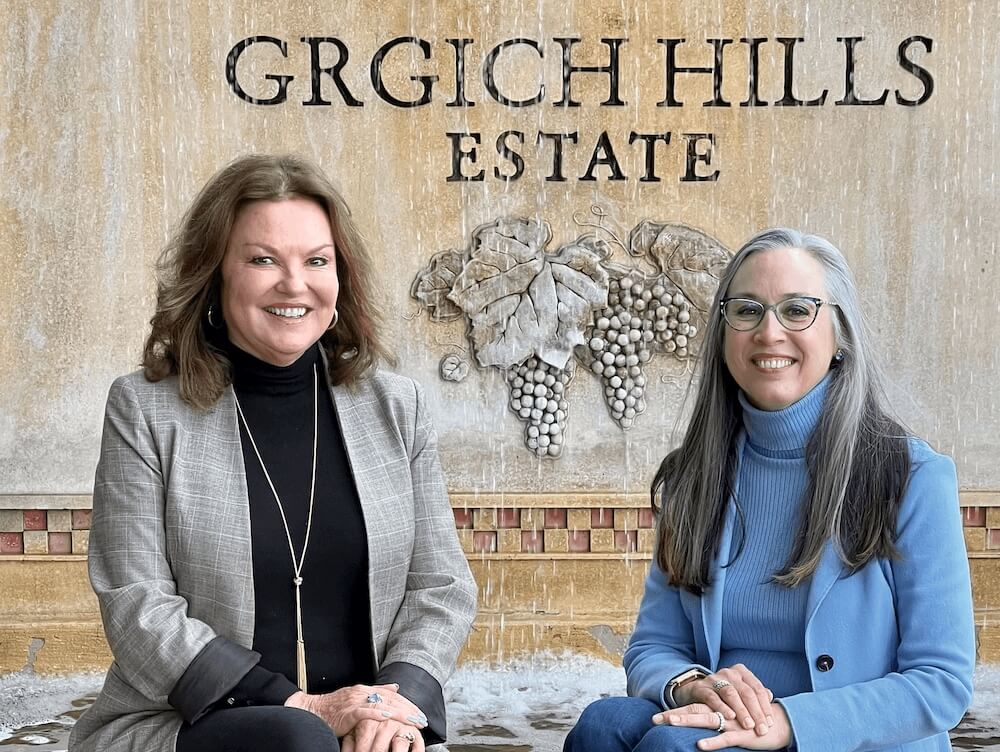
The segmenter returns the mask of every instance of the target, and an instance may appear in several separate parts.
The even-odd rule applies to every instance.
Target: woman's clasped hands
[[[741,663],[699,679],[685,683],[675,689],[673,696],[679,707],[653,715],[653,722],[657,724],[710,729],[718,732],[717,736],[699,740],[697,747],[702,750],[717,750],[732,747],[767,750],[784,749],[791,740],[791,728],[783,707],[773,701],[773,695],[747,667]]]
[[[427,718],[418,707],[400,693],[398,684],[390,684],[369,686],[361,684],[343,688],[327,694],[315,695],[297,692],[287,699],[285,705],[306,710],[322,718],[342,741],[341,746],[342,752],[406,752],[411,749],[415,752],[424,752],[424,741],[419,731],[427,726]]]

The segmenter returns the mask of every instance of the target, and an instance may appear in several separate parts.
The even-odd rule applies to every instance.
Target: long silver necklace
[[[297,641],[296,645],[297,683],[301,692],[307,692],[307,680],[305,646],[303,633],[300,589],[303,582],[301,574],[310,537],[313,512],[317,462],[318,428],[318,379],[317,368],[315,363],[313,367],[314,385],[314,428],[311,481],[310,486],[309,507],[306,530],[301,555],[296,557],[289,528],[283,506],[256,444],[235,392],[234,397],[238,413],[278,507],[285,531],[293,567],[294,577]]]

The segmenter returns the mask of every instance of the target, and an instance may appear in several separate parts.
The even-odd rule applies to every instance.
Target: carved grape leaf
[[[454,250],[449,250],[433,255],[426,267],[419,272],[411,287],[410,294],[428,310],[431,320],[436,321],[446,321],[454,319],[462,315],[462,310],[448,298],[455,280],[461,271],[465,262],[464,253]]]
[[[449,297],[470,318],[473,349],[480,366],[510,367],[535,354],[549,365],[564,368],[571,355],[573,346],[583,341],[583,330],[589,321],[591,308],[605,304],[607,296],[607,273],[600,263],[607,253],[602,241],[585,235],[551,255],[543,251],[552,236],[548,225],[538,220],[521,218],[499,220],[475,229],[469,260],[456,279]]]
[[[682,225],[662,223],[645,220],[635,227],[630,235],[630,248],[633,255],[647,255],[656,263],[664,274],[676,285],[698,310],[707,312],[715,295],[720,277],[730,259],[730,254],[718,241],[704,233]]]

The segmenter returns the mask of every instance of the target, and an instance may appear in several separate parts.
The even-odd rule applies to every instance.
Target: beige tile
[[[456,531],[463,552],[469,554],[473,553],[473,538],[474,530],[470,529],[460,529]]]
[[[497,510],[494,508],[477,508],[473,510],[473,526],[475,530],[493,530],[497,529]]]
[[[564,553],[568,551],[568,531],[565,529],[548,529],[544,531],[544,548],[546,552],[558,553],[560,552]]]
[[[967,527],[963,529],[967,551],[981,551],[986,549],[986,528],[978,527]]]
[[[73,554],[87,554],[89,550],[89,542],[90,530],[74,530],[72,533],[72,550]]]
[[[48,554],[48,533],[45,531],[27,531],[23,533],[24,547],[24,554]]]
[[[21,510],[0,510],[0,532],[23,532],[23,515]]]
[[[48,510],[48,532],[68,532],[72,530],[72,514],[70,510]]]
[[[542,530],[544,527],[544,508],[524,508],[521,510],[520,525],[521,529],[526,530]]]
[[[498,531],[498,551],[502,553],[520,553],[521,549],[521,528],[506,528]]]
[[[634,530],[638,528],[638,509],[614,509],[614,528],[618,530]]]
[[[655,541],[655,531],[651,529],[640,529],[638,532],[638,536],[637,543],[639,552],[648,553],[654,551]]]
[[[609,553],[615,551],[614,529],[595,529],[591,531],[590,550],[594,553]]]
[[[569,530],[589,530],[591,527],[591,511],[588,509],[569,509],[567,513],[567,526]]]

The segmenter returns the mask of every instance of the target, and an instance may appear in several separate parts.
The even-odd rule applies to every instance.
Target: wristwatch
[[[676,689],[688,683],[705,677],[707,674],[699,668],[692,668],[678,675],[668,682],[667,689],[667,694],[668,706],[672,708],[677,707],[677,703],[674,698],[674,693]]]

